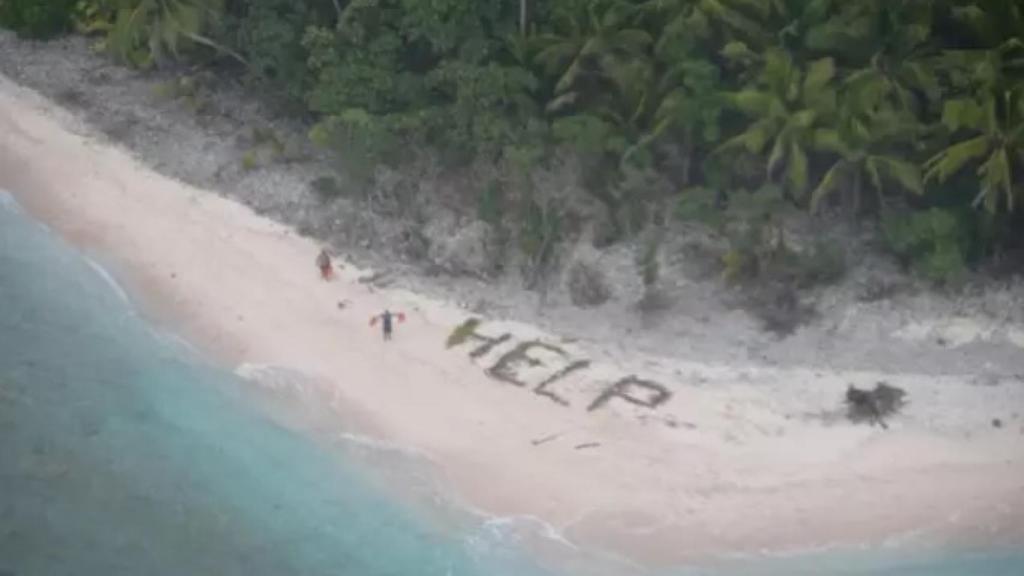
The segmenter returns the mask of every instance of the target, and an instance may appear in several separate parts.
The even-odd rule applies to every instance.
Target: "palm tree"
[[[648,28],[660,30],[654,49],[657,54],[681,49],[691,50],[697,42],[709,39],[713,30],[713,18],[705,0],[645,0],[639,7],[639,14]]]
[[[945,101],[941,123],[951,136],[963,135],[960,139],[933,156],[925,163],[926,181],[944,182],[967,166],[976,166],[980,187],[973,200],[975,206],[981,204],[991,213],[997,213],[1002,205],[1008,211],[1014,211],[1017,198],[1022,192],[1020,170],[1024,161],[1024,47],[1024,9],[1013,3],[993,3],[983,10],[972,3],[961,2],[954,13],[978,32],[979,43],[988,47],[947,52],[939,63],[954,85],[966,85],[959,95]]]
[[[640,150],[667,135],[680,138],[683,152],[688,157],[699,140],[710,142],[718,139],[719,118],[722,108],[720,93],[720,69],[705,56],[713,33],[712,21],[701,0],[647,0],[641,6],[642,15],[647,26],[660,30],[653,45],[653,73],[649,84],[643,86],[643,126],[645,134],[633,149]],[[632,83],[634,89],[641,88],[638,84]]]
[[[535,59],[548,76],[554,79],[553,98],[548,105],[549,111],[557,112],[579,101],[590,88],[613,76],[635,73],[637,64],[652,40],[648,32],[630,25],[630,17],[636,13],[636,6],[622,0],[597,0],[580,6],[572,12],[558,15],[561,32],[541,34],[536,39],[539,49]]]
[[[863,183],[865,179],[876,193],[879,206],[884,206],[885,184],[890,181],[905,190],[919,195],[923,193],[922,175],[918,165],[901,157],[895,151],[915,133],[916,125],[913,118],[891,109],[874,114],[866,121],[862,119],[852,120],[858,115],[843,111],[844,121],[841,130],[823,129],[814,132],[814,144],[816,149],[835,153],[839,157],[826,172],[810,196],[810,207],[813,212],[833,193],[842,187],[846,188],[853,216],[860,212]]]
[[[862,66],[850,73],[844,81],[847,97],[860,100],[858,106],[865,110],[885,106],[895,106],[903,112],[920,115],[925,105],[938,100],[941,95],[941,88],[933,66],[929,61],[935,53],[931,42],[934,6],[933,0],[907,0],[897,1],[874,0],[860,4],[865,12],[866,28],[859,44],[871,51]]]
[[[717,67],[709,61],[695,58],[680,60],[662,73],[655,87],[652,100],[650,126],[644,141],[654,140],[667,133],[678,132],[684,141],[684,148],[690,148],[698,141],[711,142],[718,139],[720,129],[719,120],[724,102],[719,87],[720,78]]]
[[[855,3],[843,3],[836,0],[700,0],[700,11],[712,20],[718,22],[726,31],[725,37],[726,45],[741,45],[746,49],[757,53],[772,49],[782,49],[795,56],[813,52],[820,53],[832,46],[833,37],[842,35],[844,31],[834,27],[826,32],[821,27],[828,22],[836,6]],[[814,47],[814,37],[822,45]],[[815,50],[807,50],[811,46]]]
[[[970,98],[953,99],[946,102],[942,122],[952,132],[968,131],[970,135],[939,152],[925,163],[926,179],[943,182],[969,165],[976,166],[980,187],[973,201],[974,206],[983,204],[990,213],[997,213],[1002,205],[1011,212],[1015,209],[1017,197],[1024,193],[1020,172],[1024,158],[1024,83],[1018,81],[1016,85],[983,94],[978,99]]]
[[[159,61],[168,53],[176,57],[181,46],[188,43],[203,45],[230,56],[244,64],[245,60],[238,54],[203,34],[218,21],[223,13],[224,0],[119,0],[117,4],[116,17],[107,42],[108,48],[124,61],[143,67]]]
[[[779,50],[774,50],[765,55],[763,68],[756,86],[726,95],[728,101],[753,122],[740,134],[728,140],[716,149],[716,153],[741,148],[752,154],[761,154],[767,150],[766,181],[775,181],[779,174],[790,193],[799,198],[805,194],[809,178],[808,153],[813,146],[815,130],[830,127],[836,112],[837,96],[833,81],[836,73],[832,58],[823,58],[812,62],[803,69],[797,66],[787,54]]]

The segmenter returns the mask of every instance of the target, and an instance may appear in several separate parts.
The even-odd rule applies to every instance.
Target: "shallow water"
[[[0,190],[0,576],[226,575],[456,575],[625,574],[639,571],[600,555],[576,550],[532,519],[490,519],[458,507],[444,493],[427,462],[410,453],[354,435],[297,429],[285,414],[272,412],[277,400],[301,388],[300,377],[251,367],[239,377],[210,367],[177,339],[143,322],[111,276],[27,217]],[[971,556],[901,553],[828,554],[783,560],[751,559],[703,569],[679,569],[657,574],[771,575],[1024,576],[1024,554],[1017,551]],[[274,394],[254,394],[255,381]]]
[[[205,365],[183,347],[146,325],[95,267],[40,226],[22,217],[6,199],[0,216],[0,574],[34,575],[199,574],[221,575],[348,574],[545,574],[525,555],[483,552],[472,538],[420,519],[374,487],[365,475],[322,445],[283,427],[246,399],[243,381]]]

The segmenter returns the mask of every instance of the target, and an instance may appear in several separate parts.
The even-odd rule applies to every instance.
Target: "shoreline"
[[[532,392],[551,372],[512,371],[523,387],[486,376],[516,343],[558,340],[510,323],[483,323],[483,336],[513,335],[507,342],[471,359],[468,345],[445,350],[444,341],[468,316],[455,307],[399,291],[373,291],[359,280],[366,272],[347,267],[331,285],[319,282],[313,266],[317,245],[231,201],[154,174],[117,149],[86,135],[90,130],[34,93],[0,77],[0,181],[31,214],[111,268],[147,318],[180,334],[231,371],[246,362],[286,367],[334,384],[331,393],[378,437],[429,454],[459,495],[474,506],[498,516],[529,515],[544,519],[573,542],[662,567],[722,554],[846,544],[879,544],[892,535],[930,528],[935,540],[972,541],[994,535],[1018,543],[1024,533],[1024,423],[1006,413],[1007,430],[985,428],[994,408],[1024,404],[1019,383],[982,390],[942,378],[908,375],[897,383],[935,405],[911,406],[889,433],[805,414],[832,408],[849,379],[875,379],[877,375],[835,372],[798,385],[785,380],[824,371],[720,366],[665,360],[636,377],[655,379],[671,393],[671,404],[659,405],[643,391],[629,392],[653,407],[612,399],[599,409],[587,410],[603,393],[637,368],[599,357],[592,369],[565,375],[557,390],[569,407]],[[384,345],[365,320],[387,305],[405,310],[410,321],[397,327],[396,341]],[[549,368],[565,365],[545,356]]]

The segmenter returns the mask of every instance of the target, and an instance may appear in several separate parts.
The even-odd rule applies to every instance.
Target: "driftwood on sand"
[[[848,387],[845,397],[848,411],[848,418],[854,422],[860,422],[867,421],[873,425],[876,423],[887,429],[884,418],[897,413],[905,403],[906,391],[880,381],[873,390],[859,389],[852,385]]]

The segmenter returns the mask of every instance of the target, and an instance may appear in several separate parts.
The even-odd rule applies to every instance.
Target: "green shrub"
[[[553,243],[558,237],[561,225],[560,216],[557,211],[549,206],[545,206],[531,199],[526,202],[521,219],[520,238],[520,245],[524,254],[532,258],[534,257],[545,258]]]
[[[113,28],[116,15],[115,7],[113,3],[107,0],[76,0],[72,17],[72,23],[75,31],[80,34],[87,35],[108,35]],[[106,49],[106,40],[101,40],[97,46],[101,50]]]
[[[254,149],[250,149],[244,153],[241,160],[242,166],[245,171],[252,171],[259,167],[261,163],[258,150]]]
[[[249,62],[248,72],[266,84],[279,90],[289,103],[301,103],[311,80],[310,68],[307,64],[308,52],[303,45],[303,36],[307,28],[318,21],[325,21],[334,17],[331,2],[318,2],[314,0],[245,0],[245,12],[240,14],[231,34],[239,50]]]
[[[846,257],[844,252],[838,244],[822,240],[817,242],[810,250],[798,258],[798,267],[797,280],[800,287],[807,288],[818,286],[824,286],[837,283],[844,276],[847,269]]]
[[[504,209],[504,192],[499,182],[495,181],[491,181],[481,190],[477,210],[479,219],[493,226],[498,226],[501,222]]]
[[[883,234],[888,248],[909,268],[926,279],[941,285],[953,284],[962,279],[967,270],[967,258],[971,245],[971,228],[967,219],[949,210],[932,208],[927,211],[903,214],[888,214],[883,221]]]
[[[717,191],[704,187],[694,187],[687,189],[680,193],[675,210],[675,215],[680,221],[700,224],[715,229],[721,229],[725,222],[725,211],[719,207]]]
[[[814,307],[801,301],[799,291],[835,283],[841,279],[846,270],[845,255],[841,247],[820,238],[807,248],[797,249],[787,239],[782,219],[794,210],[776,186],[765,186],[753,192],[733,191],[724,204],[722,196],[708,189],[696,188],[685,191],[681,196],[675,212],[681,220],[704,224],[723,237],[729,246],[721,256],[723,279],[739,288],[741,306],[761,322],[764,329],[784,338],[817,315]]]
[[[660,274],[660,265],[658,257],[660,249],[660,239],[657,235],[653,235],[645,244],[637,259],[637,263],[639,274],[645,288],[652,288],[658,281]]]
[[[311,141],[315,144],[333,151],[341,173],[349,179],[362,185],[369,185],[379,164],[395,164],[401,156],[403,142],[395,125],[386,116],[375,116],[362,109],[350,109],[336,116],[329,116],[313,127],[309,135]]]
[[[71,29],[73,8],[75,4],[75,0],[1,0],[0,5],[0,25],[13,30],[21,37],[40,39],[48,39],[64,33]]]
[[[561,210],[551,202],[543,204],[529,197],[524,203],[519,219],[519,246],[526,259],[525,277],[528,287],[534,287],[544,276],[552,262],[556,247],[563,233],[563,215]]]
[[[344,192],[340,184],[336,178],[332,176],[320,176],[310,182],[310,187],[314,193],[321,201],[326,203],[337,199],[343,196]]]

